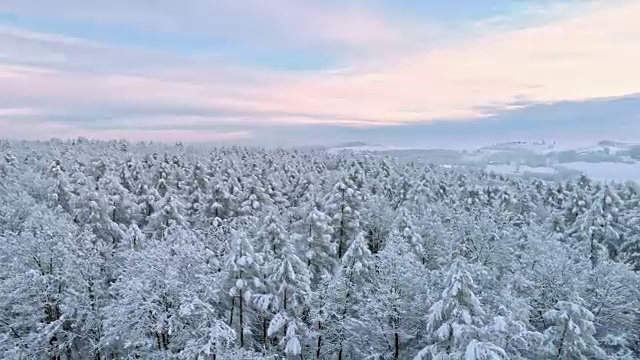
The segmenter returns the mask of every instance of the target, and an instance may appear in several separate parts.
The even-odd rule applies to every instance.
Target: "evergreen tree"
[[[354,185],[347,176],[334,186],[326,201],[326,206],[328,214],[332,219],[332,226],[334,230],[334,239],[333,241],[336,245],[338,258],[342,258],[353,240],[360,231],[361,227],[359,210],[361,202],[360,196]]]
[[[68,213],[72,213],[71,203],[73,199],[72,189],[61,161],[56,158],[49,167],[48,171],[48,175],[51,179],[52,183],[49,187],[48,192],[53,206],[59,206]]]
[[[463,357],[471,359],[507,359],[506,354],[502,348],[489,343],[484,343],[474,338],[477,329],[483,325],[486,314],[482,308],[480,302],[474,293],[475,284],[463,260],[457,258],[452,264],[446,275],[447,279],[446,286],[440,298],[429,310],[427,320],[427,332],[432,343],[421,350],[415,358],[417,360],[430,356],[435,359],[456,359]]]
[[[307,266],[315,283],[318,283],[323,276],[327,274],[331,274],[334,270],[336,265],[335,258],[336,249],[335,244],[331,242],[333,231],[330,225],[331,219],[317,208],[313,208],[308,215],[304,224],[308,229],[306,240],[305,255]]]
[[[283,332],[281,339],[278,343],[284,348],[284,353],[288,355],[297,355],[301,354],[300,336],[305,327],[301,317],[310,291],[310,275],[305,264],[298,256],[292,238],[288,238],[269,266],[271,267],[268,280],[275,291],[274,306],[276,313],[269,324],[268,335],[275,336],[279,331]]]
[[[172,229],[177,227],[184,229],[188,228],[188,223],[183,215],[184,210],[184,206],[177,197],[169,193],[167,193],[155,206],[155,211],[149,216],[144,230],[152,240],[165,240]]]
[[[423,303],[432,296],[428,291],[429,286],[423,285],[429,281],[429,275],[418,257],[409,255],[411,243],[399,236],[393,236],[386,245],[382,251],[375,255],[374,260],[375,276],[373,280],[364,284],[364,295],[366,299],[359,310],[359,316],[362,320],[361,343],[359,357],[363,358],[375,356],[394,359],[406,358],[408,354],[415,351],[412,346],[418,335],[421,324],[421,317],[427,310]]]
[[[230,285],[228,293],[230,297],[231,304],[229,312],[229,325],[236,329],[236,333],[238,334],[239,346],[243,348],[248,344],[250,339],[246,339],[247,335],[251,335],[253,332],[252,328],[255,315],[255,311],[251,308],[254,295],[264,287],[260,274],[261,266],[263,262],[262,257],[254,252],[254,249],[245,233],[235,232],[232,235],[228,253],[225,260],[225,271]]]
[[[622,229],[622,225],[618,215],[618,210],[621,205],[619,198],[607,185],[603,190],[597,193],[590,208],[576,218],[573,228],[569,230],[570,235],[588,249],[589,257],[594,268],[604,257],[608,256],[615,259],[617,256],[620,243]]]
[[[583,358],[593,357],[598,358],[604,358],[605,354],[593,336],[595,332],[593,321],[594,317],[592,313],[575,302],[567,301],[559,301],[554,309],[548,311],[544,316],[552,324],[545,332],[546,349],[549,357],[560,359],[573,359],[577,356]]]
[[[9,359],[13,358],[56,359],[74,356],[76,341],[81,334],[86,334],[86,328],[75,319],[78,298],[84,293],[82,287],[83,283],[78,267],[78,262],[83,260],[84,255],[78,247],[78,238],[91,235],[80,233],[59,208],[54,212],[37,205],[30,208],[30,215],[21,226],[20,232],[14,233],[4,233],[1,237],[3,252],[10,254],[11,258],[2,257],[3,265],[0,276],[0,332],[6,335],[0,344],[0,357]]]

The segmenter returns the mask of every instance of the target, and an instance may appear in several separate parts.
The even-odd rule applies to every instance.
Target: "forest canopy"
[[[170,145],[77,139],[70,141],[24,142],[0,141],[0,359],[446,359],[640,359],[640,186],[636,183],[598,183],[585,177],[557,182],[511,177],[460,167],[449,168],[380,155],[301,150]]]

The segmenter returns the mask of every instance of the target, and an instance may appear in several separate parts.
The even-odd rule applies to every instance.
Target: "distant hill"
[[[337,148],[347,148],[356,147],[375,146],[382,146],[380,145],[374,144],[370,144],[365,142],[357,141],[353,141],[351,142],[347,142],[341,143],[331,147],[332,148],[336,149]]]

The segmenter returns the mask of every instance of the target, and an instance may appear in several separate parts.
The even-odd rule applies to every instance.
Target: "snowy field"
[[[557,170],[555,168],[547,167],[533,167],[525,165],[510,165],[504,164],[502,165],[489,165],[484,168],[488,171],[504,174],[524,174],[528,173],[533,174],[541,174],[552,175],[557,173]]]
[[[415,149],[361,144],[350,147],[332,148],[328,151],[335,153],[349,151],[375,153],[399,157],[403,157],[425,162],[431,162],[446,166],[464,166],[479,167],[495,173],[517,176],[539,176],[547,179],[554,177],[561,179],[568,177],[578,177],[581,173],[599,181],[640,181],[640,148],[637,144],[608,141],[602,141],[592,146],[582,146],[572,147],[566,144],[539,142],[514,141],[489,145],[477,149],[459,150]]]
[[[509,164],[495,165],[487,165],[485,169],[496,173],[512,175],[556,175],[567,170],[574,171],[587,176],[597,181],[608,182],[614,181],[618,182],[633,181],[640,181],[640,163],[632,163],[634,164],[605,162],[599,163],[576,162],[572,163],[566,163],[560,164],[555,167],[533,167],[525,165],[513,165]]]
[[[632,164],[622,163],[610,163],[606,162],[600,163],[575,162],[562,164],[563,167],[579,171],[584,174],[595,180],[604,181],[617,181],[621,182],[626,181],[640,181],[640,161]]]

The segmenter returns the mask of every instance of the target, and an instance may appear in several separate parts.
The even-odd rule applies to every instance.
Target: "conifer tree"
[[[475,284],[468,271],[465,262],[458,257],[453,262],[446,275],[447,279],[445,287],[440,298],[429,310],[427,320],[427,330],[431,344],[426,346],[416,355],[415,359],[419,360],[431,357],[435,359],[456,359],[464,356],[470,359],[507,359],[506,352],[496,345],[484,343],[474,337],[477,329],[483,325],[486,314],[474,292]]]
[[[359,209],[361,202],[360,196],[354,185],[347,176],[334,185],[334,187],[326,201],[326,207],[328,214],[332,219],[332,226],[334,230],[334,240],[337,250],[337,256],[339,259],[343,257],[349,246],[361,229]]]
[[[544,316],[551,325],[545,332],[545,336],[546,348],[548,356],[559,359],[572,359],[577,356],[583,358],[587,357],[604,358],[605,354],[593,336],[595,332],[595,328],[593,322],[594,317],[591,312],[578,304],[570,301],[559,301],[554,309],[548,311]]]

